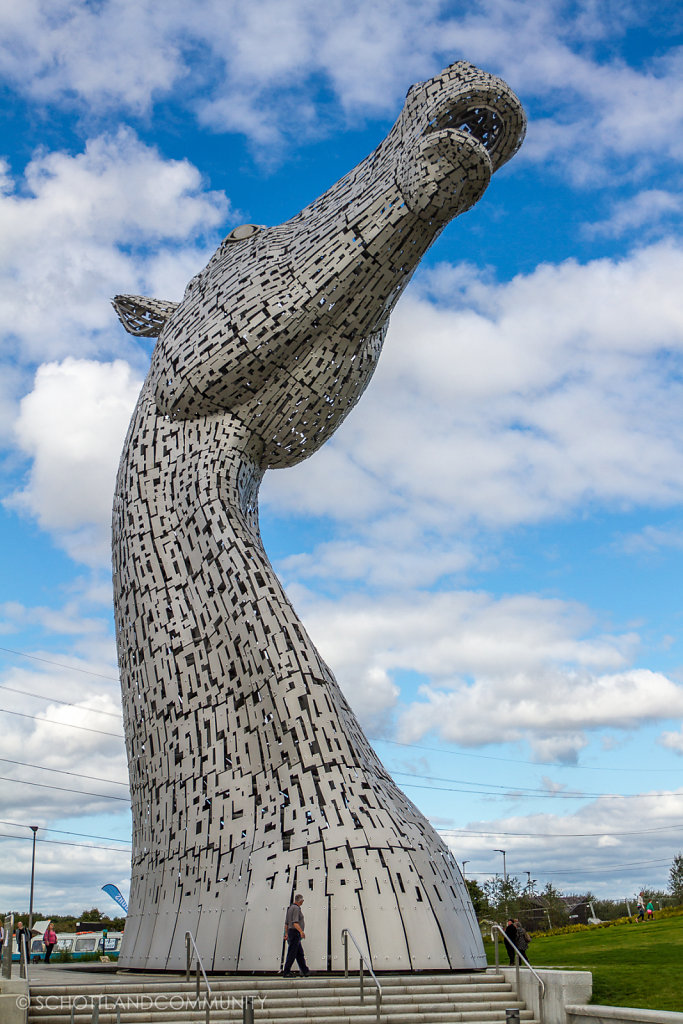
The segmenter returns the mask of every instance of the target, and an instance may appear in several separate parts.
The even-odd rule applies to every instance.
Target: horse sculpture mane
[[[515,153],[524,135],[524,115],[516,98],[501,81],[462,61],[411,89],[395,127],[371,155],[295,218],[276,227],[242,226],[233,230],[178,303],[118,295],[114,302],[126,330],[159,338],[125,442],[115,494],[113,532],[116,625],[134,823],[130,906],[120,965],[162,969],[185,965],[185,931],[192,931],[207,970],[277,971],[282,958],[282,918],[295,890],[305,894],[311,965],[318,970],[337,969],[343,959],[340,934],[345,927],[366,944],[375,969],[476,968],[486,965],[479,930],[455,859],[428,822],[394,783],[375,755],[335,681],[298,619],[262,547],[258,523],[258,488],[266,468],[291,466],[318,450],[359,400],[376,366],[391,311],[422,256],[446,223],[480,199],[494,171]]]

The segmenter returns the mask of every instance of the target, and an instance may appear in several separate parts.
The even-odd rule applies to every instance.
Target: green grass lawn
[[[634,924],[623,924],[560,935],[534,935],[528,951],[532,966],[589,970],[593,975],[593,1003],[606,1005],[625,1006],[683,1012],[683,915]],[[494,962],[493,946],[487,942],[487,954],[490,965]],[[501,962],[508,962],[501,942]]]

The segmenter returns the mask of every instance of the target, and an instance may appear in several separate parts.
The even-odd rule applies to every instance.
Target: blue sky
[[[0,831],[0,903],[17,908],[28,906],[31,824],[39,824],[35,905],[47,913],[108,904],[99,886],[112,880],[127,892],[130,830],[111,608],[109,521],[114,474],[125,431],[152,348],[124,333],[108,301],[118,292],[176,300],[225,235],[240,222],[272,224],[288,219],[372,150],[394,122],[408,86],[463,58],[505,78],[530,117],[526,143],[474,209],[451,224],[431,249],[393,316],[380,366],[362,402],[324,449],[298,468],[268,473],[261,492],[264,543],[300,614],[388,767],[480,881],[502,868],[502,847],[510,874],[621,899],[646,886],[665,888],[672,857],[683,848],[683,658],[679,580],[683,574],[683,247],[681,243],[683,130],[683,8],[677,3],[538,3],[514,0],[467,4],[393,0],[200,2],[35,0],[1,11],[0,372],[1,494],[0,677],[3,737]]]

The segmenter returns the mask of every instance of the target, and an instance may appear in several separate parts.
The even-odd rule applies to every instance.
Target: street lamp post
[[[35,864],[36,834],[38,830],[39,826],[29,826],[33,832],[32,859],[30,895],[29,920],[28,926],[29,936],[29,943],[30,943],[33,920],[33,902],[34,888]]]
[[[470,861],[468,860],[463,860],[462,863],[462,875],[464,881],[465,879],[465,865]]]
[[[502,849],[495,849],[494,852],[500,852],[503,857],[504,892],[505,907],[506,917],[508,914],[508,890],[507,886],[508,878],[506,868],[506,851]]]

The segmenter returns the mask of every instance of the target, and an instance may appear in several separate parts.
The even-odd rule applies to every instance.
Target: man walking
[[[283,977],[291,977],[291,967],[296,959],[302,976],[307,977],[310,972],[306,962],[301,942],[304,937],[304,916],[301,909],[304,899],[302,895],[297,894],[286,913],[285,922],[285,932],[284,937],[288,943],[288,949],[283,972]]]

